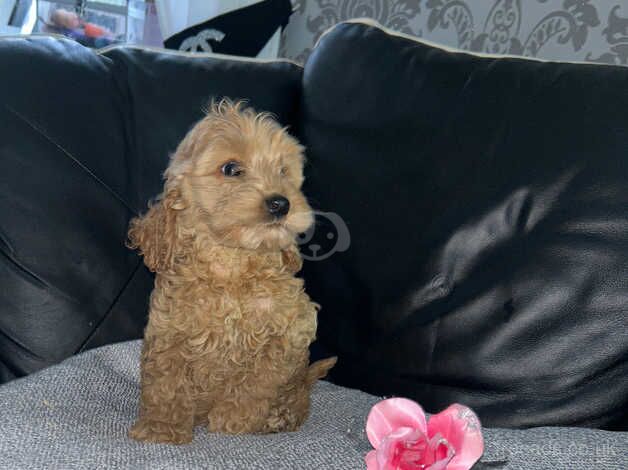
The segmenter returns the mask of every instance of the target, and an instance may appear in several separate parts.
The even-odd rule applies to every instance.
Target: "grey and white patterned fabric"
[[[311,416],[299,432],[262,436],[232,436],[209,434],[199,427],[191,444],[179,446],[139,443],[126,438],[126,432],[135,417],[139,391],[139,363],[140,341],[134,341],[95,349],[69,359],[62,363],[0,387],[0,469],[36,469],[130,468],[135,469],[365,469],[363,457],[371,449],[364,432],[365,419],[371,407],[379,398],[365,393],[336,386],[326,382],[319,382],[314,390]],[[538,428],[529,430],[486,429],[484,433],[486,444],[485,454],[474,469],[610,469],[625,470],[628,466],[628,434],[573,428]]]
[[[628,0],[353,0],[293,0],[296,8],[285,31],[279,55],[304,63],[321,34],[336,23],[353,18],[370,18],[391,29],[445,45],[476,52],[517,55],[562,61],[587,61],[628,66]]]

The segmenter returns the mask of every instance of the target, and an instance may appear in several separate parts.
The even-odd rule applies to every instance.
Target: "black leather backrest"
[[[245,99],[254,109],[273,112],[281,123],[292,125],[295,121],[300,94],[301,67],[287,61],[264,61],[229,59],[218,56],[201,58],[178,53],[156,52],[139,48],[114,48],[103,54],[112,61],[113,77],[123,98],[125,109],[129,114],[129,142],[132,148],[134,165],[129,172],[137,179],[131,184],[135,191],[133,200],[138,202],[141,210],[146,208],[146,200],[162,191],[161,175],[169,156],[192,125],[203,116],[203,112],[212,98],[226,96],[235,99]]]
[[[147,201],[161,191],[161,174],[167,164],[168,157],[212,97],[247,98],[254,107],[276,113],[283,124],[292,124],[300,88],[301,68],[288,62],[265,63],[190,56],[129,49],[114,49],[100,55],[69,40],[38,37],[0,40],[0,383],[31,372],[88,347],[141,336],[147,312],[147,297],[153,282],[138,256],[123,246],[130,217],[146,209]]]
[[[319,347],[341,357],[331,376],[336,382],[378,394],[413,397],[433,413],[456,401],[474,407],[488,426],[576,425],[626,427],[628,390],[628,68],[492,58],[449,52],[363,24],[347,23],[324,35],[305,67],[300,133],[309,153],[308,190],[319,210],[337,212],[350,231],[350,247],[323,260],[307,262],[304,271],[309,292],[323,306],[319,319]],[[325,247],[328,231],[317,230],[311,243]]]

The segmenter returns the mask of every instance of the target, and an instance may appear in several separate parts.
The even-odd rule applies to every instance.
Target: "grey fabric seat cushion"
[[[132,441],[125,435],[135,416],[139,391],[139,340],[104,347],[73,357],[58,365],[0,387],[0,469],[144,468],[164,469],[365,469],[363,457],[371,449],[363,430],[366,416],[379,397],[321,382],[314,389],[311,417],[299,432],[261,436],[230,436],[210,434],[198,427],[192,444],[181,446],[146,444]],[[485,429],[486,452],[477,468],[536,469],[627,469],[628,465],[628,439],[627,434],[577,428],[538,428],[529,430]]]

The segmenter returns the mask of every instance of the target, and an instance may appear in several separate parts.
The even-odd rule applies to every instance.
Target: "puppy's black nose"
[[[272,216],[277,217],[283,217],[289,212],[290,204],[289,200],[283,196],[279,195],[272,195],[266,199],[265,203],[268,211]]]

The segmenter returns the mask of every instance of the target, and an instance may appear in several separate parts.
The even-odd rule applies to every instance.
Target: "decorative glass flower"
[[[374,449],[366,455],[367,470],[469,470],[483,454],[484,444],[480,421],[471,409],[459,404],[453,404],[438,414],[432,415],[428,422],[422,407],[412,400],[401,398],[391,398],[382,401],[373,406],[368,417],[366,427],[367,436]]]

